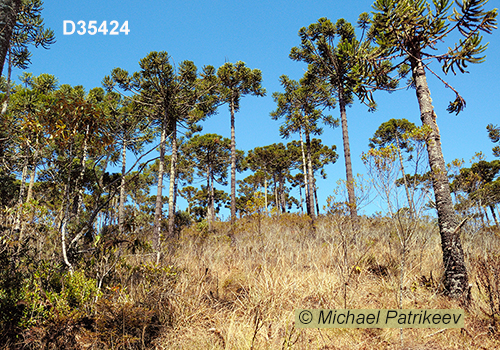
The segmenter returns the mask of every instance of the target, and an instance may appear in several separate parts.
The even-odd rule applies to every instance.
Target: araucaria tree
[[[211,232],[215,218],[215,207],[214,202],[215,198],[214,183],[215,182],[225,185],[227,176],[227,164],[229,159],[230,147],[230,140],[222,137],[216,134],[194,135],[184,147],[184,152],[188,161],[197,171],[198,176],[206,179],[207,183],[206,187],[208,203],[207,208],[207,220]]]
[[[220,92],[222,101],[229,104],[231,119],[231,225],[234,225],[236,218],[236,153],[235,130],[235,113],[239,110],[241,97],[248,94],[259,96],[264,96],[266,91],[261,85],[262,76],[260,70],[256,69],[251,69],[246,66],[244,62],[239,61],[235,64],[230,63],[226,63],[218,69],[217,74],[220,81]]]
[[[470,0],[456,1],[457,6],[450,15],[451,0],[433,0],[433,7],[426,0],[377,0],[372,7],[376,10],[373,15],[371,33],[376,42],[385,53],[385,57],[399,60],[400,74],[411,71],[411,83],[415,87],[422,124],[430,128],[430,133],[426,141],[436,204],[445,271],[444,283],[448,296],[459,297],[465,294],[468,288],[468,278],[459,233],[459,227],[454,212],[445,163],[441,147],[441,139],[426,77],[428,71],[456,93],[456,99],[450,103],[448,111],[458,113],[465,107],[465,101],[455,90],[432,70],[429,64],[434,61],[440,62],[444,73],[459,71],[464,74],[468,63],[480,63],[484,61],[484,56],[480,56],[488,46],[481,44],[482,37],[481,32],[491,33],[496,24],[497,10],[485,11],[484,6],[488,0]],[[454,46],[449,46],[448,51],[441,54],[437,53],[438,45],[450,34],[463,36]]]
[[[160,222],[162,214],[163,202],[162,198],[163,178],[165,171],[165,155],[167,138],[170,137],[171,141],[169,202],[168,234],[170,238],[174,235],[175,191],[174,186],[177,173],[177,137],[178,127],[193,127],[196,122],[214,111],[214,105],[215,99],[210,97],[216,85],[215,78],[215,69],[210,66],[205,66],[200,77],[194,64],[190,61],[184,61],[180,63],[178,68],[174,67],[168,54],[163,52],[152,52],[140,61],[141,70],[130,76],[127,72],[119,68],[113,69],[111,77],[104,78],[104,85],[109,89],[113,89],[116,84],[125,91],[129,91],[139,95],[134,101],[144,107],[144,112],[150,116],[160,131],[160,154],[153,234],[153,247],[159,258],[160,244]]]
[[[294,60],[304,61],[309,64],[311,73],[326,80],[330,84],[330,88],[340,107],[341,122],[345,162],[348,197],[350,213],[353,223],[357,223],[357,212],[355,196],[347,122],[346,106],[352,104],[355,96],[368,105],[371,111],[375,108],[375,103],[372,98],[371,91],[372,86],[392,87],[394,83],[386,74],[389,70],[390,66],[389,62],[381,60],[378,65],[373,65],[371,70],[367,70],[368,66],[363,63],[363,59],[372,55],[373,50],[368,40],[360,41],[356,38],[354,27],[343,19],[338,20],[336,24],[325,18],[320,18],[317,23],[313,23],[309,27],[300,29],[299,34],[301,41],[300,47],[293,47],[289,56]],[[368,26],[368,14],[362,14],[358,22],[364,33]]]
[[[277,105],[277,109],[271,113],[271,117],[276,120],[280,118],[285,118],[285,122],[281,125],[280,130],[281,136],[287,138],[293,133],[299,133],[301,149],[304,178],[306,203],[307,212],[313,221],[315,220],[314,201],[314,182],[311,143],[310,134],[320,135],[323,129],[317,125],[322,122],[333,127],[337,126],[338,122],[330,116],[323,113],[324,108],[333,107],[335,101],[331,96],[328,86],[314,75],[307,71],[305,75],[299,82],[290,79],[285,75],[281,76],[280,80],[285,91],[284,93],[274,92],[273,97]],[[305,150],[302,136],[305,135]]]

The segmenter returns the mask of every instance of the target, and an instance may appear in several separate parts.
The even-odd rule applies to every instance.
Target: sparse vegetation
[[[2,240],[2,335],[4,349],[39,348],[91,349],[352,349],[399,349],[399,330],[395,329],[322,329],[300,330],[293,327],[293,310],[300,308],[399,308],[401,301],[403,308],[462,308],[460,302],[444,296],[438,229],[434,221],[422,219],[415,225],[413,237],[419,249],[408,250],[401,298],[400,293],[400,240],[389,217],[365,217],[360,220],[361,229],[355,242],[349,241],[349,264],[347,272],[340,230],[347,216],[331,215],[318,217],[314,236],[309,235],[309,217],[295,214],[272,216],[261,214],[261,233],[257,232],[257,218],[250,217],[237,220],[233,241],[228,237],[231,227],[229,223],[216,222],[213,235],[200,231],[195,224],[183,230],[178,240],[176,253],[168,261],[158,265],[153,264],[156,258],[150,246],[138,250],[129,244],[120,259],[98,289],[98,264],[93,267],[75,264],[73,276],[61,271],[62,261],[52,264],[32,249],[30,254],[16,255],[18,242]],[[498,272],[499,232],[482,231],[463,240],[472,283],[470,304],[466,311],[466,329],[447,330],[438,334],[429,329],[405,329],[405,346],[412,348],[451,349],[476,348],[494,349],[500,346]],[[40,236],[31,238],[42,251],[50,247]],[[16,274],[9,269],[14,263]],[[108,254],[118,251],[117,245]]]

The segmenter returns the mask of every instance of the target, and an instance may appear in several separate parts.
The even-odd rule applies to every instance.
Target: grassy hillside
[[[27,246],[4,239],[1,256],[2,269],[1,314],[5,349],[30,348],[101,349],[401,349],[401,340],[405,349],[500,349],[500,237],[498,231],[469,234],[464,230],[463,241],[471,284],[470,300],[451,300],[443,295],[441,282],[442,260],[438,230],[432,221],[419,221],[409,241],[408,252],[403,266],[400,241],[391,218],[362,218],[360,232],[354,234],[346,216],[327,216],[319,218],[314,230],[305,216],[285,214],[278,217],[244,218],[238,221],[235,236],[230,240],[228,224],[218,222],[214,233],[208,233],[202,224],[184,229],[176,242],[165,248],[165,259],[157,267],[148,246],[138,241],[117,242],[111,234],[98,240],[88,252],[81,252],[78,267],[72,274],[68,273],[50,252],[58,250],[50,239],[33,234]],[[396,309],[400,307],[407,309],[466,309],[465,329],[405,329],[401,338],[400,329],[298,329],[294,327],[294,309],[305,308]]]

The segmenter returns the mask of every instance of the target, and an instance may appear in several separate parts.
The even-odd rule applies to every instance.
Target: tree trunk
[[[299,183],[299,190],[300,206],[300,210],[302,215],[304,211],[303,208],[303,204],[302,189]]]
[[[69,219],[70,194],[71,190],[70,186],[72,166],[70,162],[70,166],[68,168],[68,173],[67,178],[64,189],[64,198],[62,202],[62,209],[61,207],[62,215],[61,225],[60,229],[63,259],[71,274],[73,272],[73,268],[71,263],[69,261],[67,254],[67,246],[66,242],[67,236],[67,226]],[[73,146],[71,144],[69,154],[69,159],[72,160],[73,156]]]
[[[436,120],[436,115],[433,108],[429,89],[427,84],[425,70],[418,51],[410,55],[411,68],[421,115],[422,124],[428,126],[431,132],[426,141],[429,161],[432,176],[432,180],[435,196],[435,201],[438,214],[438,222],[441,238],[441,242],[443,254],[443,261],[445,269],[444,285],[448,295],[455,298],[464,295],[468,287],[468,279],[460,237],[455,217],[445,163],[442,152],[440,134]]]
[[[490,226],[490,221],[489,216],[487,212],[487,210],[482,204],[480,207],[482,211],[483,211],[486,218],[487,226]]]
[[[340,108],[343,143],[346,172],[346,183],[348,195],[349,208],[352,222],[354,229],[358,227],[357,207],[354,189],[354,184],[352,168],[350,146],[348,133],[348,129],[346,113],[346,103],[343,96],[343,86],[338,89],[339,106]]]
[[[10,102],[11,86],[12,65],[12,55],[10,47],[9,46],[8,53],[8,70],[6,86],[6,90],[7,90],[4,98],[1,111],[1,115],[5,115],[7,112],[8,106]]]
[[[122,155],[122,172],[120,189],[119,206],[119,229],[120,235],[124,235],[124,219],[125,215],[124,211],[124,207],[126,199],[125,187],[126,183],[125,181],[126,165],[126,155],[127,143],[124,135],[123,134]]]
[[[164,172],[165,150],[167,127],[167,116],[165,116],[162,125],[160,144],[160,155],[158,173],[157,193],[156,200],[155,212],[153,232],[152,242],[154,251],[155,251],[159,257],[160,246],[160,228],[162,212],[163,203],[162,196],[163,180]]]
[[[172,130],[172,147],[171,162],[170,173],[169,196],[168,232],[169,238],[173,238],[175,234],[175,197],[176,193],[175,188],[175,181],[177,174],[177,160],[178,156],[177,141],[176,134],[177,136],[177,126],[176,121],[173,121]]]
[[[306,129],[305,133],[306,139],[306,151],[308,176],[307,178],[308,184],[312,185],[313,183],[312,163],[311,144],[309,132]],[[316,216],[315,217],[314,202],[314,191],[312,190],[312,186],[309,187],[308,195],[307,199],[310,210],[310,215],[313,221],[315,220]]]
[[[400,146],[399,139],[396,135],[396,140],[398,156],[400,163],[402,175],[403,180],[407,198],[409,208],[410,218],[411,219],[413,219],[414,215],[413,204],[413,198],[410,194],[405,172],[404,167],[403,157],[402,156]]]
[[[27,174],[28,161],[28,157],[29,156],[25,155],[25,161],[23,167],[21,178],[20,188],[19,192],[18,205],[16,216],[14,231],[19,232],[21,227],[21,222],[20,224],[21,219],[23,200],[25,188],[25,181]]]
[[[35,151],[33,156],[32,167],[33,168],[30,177],[30,181],[28,189],[27,197],[26,202],[32,201],[31,200],[33,196],[33,190],[36,173],[37,164],[39,151],[39,141],[38,136],[37,136],[35,144]]]
[[[314,178],[314,185],[313,183],[314,193],[315,203],[316,205],[317,215],[321,214],[320,213],[319,201],[318,200],[317,191],[316,182]]]
[[[279,214],[279,209],[278,192],[278,185],[276,181],[276,174],[273,174],[274,190],[274,206],[276,209],[276,214]]]
[[[281,213],[285,213],[286,212],[286,208],[284,194],[284,188],[283,184],[284,182],[283,175],[280,173],[279,177],[278,175],[279,187],[279,195],[278,197],[280,202],[281,212]]]
[[[211,169],[210,170],[210,199],[210,204],[212,216],[212,224],[211,226],[213,230],[213,224],[215,220],[215,203],[214,184],[214,180]]]
[[[77,218],[79,217],[82,209],[83,203],[83,195],[84,191],[83,187],[83,183],[85,172],[85,166],[88,155],[88,145],[89,129],[89,125],[87,125],[86,130],[84,141],[83,149],[83,153],[82,157],[80,174],[79,175],[77,185],[78,192],[77,201],[77,207],[76,214]]]
[[[21,4],[21,0],[2,0],[0,3],[0,70],[0,77],[3,72],[3,68],[5,61],[10,45],[13,29],[16,23],[17,17]]]
[[[494,206],[493,205],[489,205],[490,210],[492,214],[493,218],[495,222],[495,224],[498,228],[499,225],[498,220],[496,214],[494,210]]]
[[[210,233],[212,231],[212,227],[214,214],[213,207],[213,194],[211,188],[213,187],[210,182],[211,178],[210,173],[210,168],[207,164],[207,188],[206,186],[207,192],[207,213],[208,229]]]
[[[264,193],[265,199],[265,210],[267,214],[268,211],[268,206],[267,189],[267,173],[265,173],[264,184],[264,189],[265,195]]]
[[[311,209],[309,201],[309,187],[307,167],[305,154],[303,140],[302,133],[302,129],[300,128],[299,130],[300,140],[302,159],[303,166],[304,184],[305,190],[306,206],[306,210],[308,215],[311,215]]]
[[[234,107],[235,102],[233,97],[230,104],[231,112],[231,232],[232,234],[236,218],[236,157],[235,134],[235,105]]]

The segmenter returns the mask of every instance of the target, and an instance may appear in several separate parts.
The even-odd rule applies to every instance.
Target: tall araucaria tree
[[[125,228],[125,204],[127,200],[126,185],[127,172],[126,168],[127,158],[127,151],[131,152],[136,156],[142,152],[145,144],[152,142],[153,133],[150,127],[150,122],[142,112],[139,104],[133,100],[124,99],[122,96],[115,92],[110,92],[101,98],[104,111],[109,117],[112,130],[116,139],[120,145],[121,161],[121,179],[118,210],[118,222],[120,234],[124,234]]]
[[[230,155],[230,140],[219,135],[215,134],[195,135],[188,141],[183,149],[188,162],[197,170],[197,175],[207,180],[207,197],[208,201],[207,210],[207,220],[211,232],[215,218],[215,211],[214,194],[215,196],[214,182],[226,185],[227,171],[227,166]]]
[[[460,94],[429,67],[431,62],[441,63],[444,75],[451,71],[465,73],[468,63],[480,63],[484,61],[483,53],[488,44],[481,44],[482,32],[491,33],[496,25],[497,9],[486,11],[484,7],[488,0],[455,0],[457,7],[450,12],[453,2],[449,0],[434,0],[432,5],[426,0],[377,0],[374,4],[371,35],[387,58],[395,60],[400,68],[400,73],[411,71],[411,83],[415,88],[422,124],[430,128],[430,134],[426,141],[436,204],[445,272],[444,283],[448,296],[459,297],[468,292],[468,277],[459,232],[460,226],[455,217],[445,163],[441,147],[441,138],[427,80],[427,72],[435,76],[454,92],[457,98],[449,104],[448,111],[458,113],[464,109],[465,101]],[[453,46],[449,45],[447,51],[438,54],[439,45],[450,35],[463,37]]]
[[[314,182],[312,158],[311,141],[310,134],[321,135],[322,129],[317,125],[321,121],[333,127],[337,126],[338,122],[330,116],[323,114],[321,107],[333,107],[335,102],[331,95],[328,85],[324,83],[314,75],[307,72],[305,76],[298,82],[290,79],[284,75],[280,77],[281,83],[286,92],[282,93],[274,92],[273,97],[278,106],[276,110],[271,113],[271,117],[276,120],[283,117],[285,118],[285,122],[280,128],[280,135],[287,138],[293,133],[299,133],[300,137],[305,189],[307,214],[309,214],[314,222],[315,217],[314,204]],[[305,151],[302,137],[305,133]]]
[[[372,111],[375,107],[370,89],[374,86],[382,86],[391,87],[395,85],[394,81],[388,78],[387,73],[390,67],[390,63],[386,61],[380,61],[378,65],[371,67],[363,63],[362,58],[372,55],[373,50],[368,40],[360,41],[356,38],[354,27],[343,19],[339,19],[335,25],[326,18],[320,18],[318,22],[302,28],[299,32],[301,46],[292,48],[290,58],[308,63],[311,74],[327,81],[330,85],[331,90],[339,105],[340,109],[344,154],[345,161],[348,198],[351,218],[355,226],[358,221],[352,169],[350,147],[347,124],[346,107],[352,104],[355,96],[362,102],[367,104]],[[358,22],[364,33],[368,27],[367,14],[362,14]]]
[[[215,101],[214,94],[216,85],[215,70],[212,66],[203,67],[203,72],[199,75],[193,61],[184,61],[180,63],[178,68],[174,67],[168,54],[163,52],[152,52],[139,62],[141,70],[130,76],[127,72],[119,68],[113,69],[111,77],[104,78],[104,84],[109,89],[113,89],[117,83],[120,88],[138,95],[136,102],[144,105],[144,112],[149,114],[156,124],[160,132],[160,155],[154,225],[153,230],[153,249],[157,252],[158,262],[160,255],[160,224],[163,206],[162,193],[165,168],[165,152],[167,137],[171,139],[168,236],[173,237],[175,233],[175,207],[175,192],[174,188],[177,171],[177,135],[179,127],[193,128],[196,122],[210,114],[215,112]]]
[[[234,228],[236,217],[236,152],[235,129],[235,113],[239,111],[241,97],[249,94],[257,96],[265,96],[266,91],[261,85],[262,78],[261,71],[257,69],[251,69],[247,67],[244,62],[239,61],[235,64],[230,63],[226,63],[217,70],[217,75],[220,82],[220,97],[223,102],[229,105],[231,117],[231,224]]]

